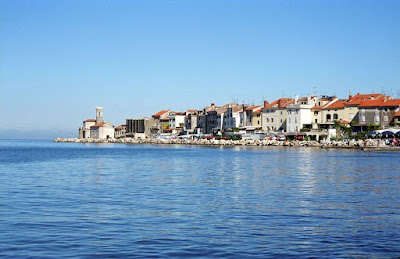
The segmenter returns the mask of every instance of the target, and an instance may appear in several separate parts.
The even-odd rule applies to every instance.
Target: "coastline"
[[[293,141],[263,140],[228,140],[206,139],[197,139],[193,140],[185,139],[160,139],[156,138],[136,139],[131,138],[111,139],[106,140],[96,139],[61,138],[57,138],[52,142],[71,143],[110,143],[133,144],[149,144],[172,145],[176,144],[187,145],[216,146],[254,146],[287,147],[312,147],[316,148],[349,149],[354,149],[366,151],[400,151],[400,147],[387,146],[383,141],[369,139],[364,142],[363,140],[337,141],[323,141],[319,142],[315,141],[301,141],[297,140]]]

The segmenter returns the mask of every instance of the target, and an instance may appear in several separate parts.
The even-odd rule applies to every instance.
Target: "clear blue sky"
[[[174,110],[199,109],[211,103],[222,104],[235,100],[261,104],[263,98],[271,101],[283,96],[305,95],[313,92],[316,86],[318,94],[334,94],[345,98],[349,92],[379,92],[381,88],[395,96],[400,88],[400,1],[287,1],[183,0],[179,1],[87,0],[28,0],[1,0],[0,8],[0,137],[35,137],[76,136],[83,119],[94,118],[96,106],[104,106],[104,119],[116,125],[124,123],[126,118],[148,116],[159,110],[168,108]]]

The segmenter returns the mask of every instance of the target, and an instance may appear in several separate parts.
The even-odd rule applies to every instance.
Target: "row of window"
[[[273,109],[267,109],[266,112],[268,113],[272,113],[276,111]],[[283,115],[283,111],[280,111],[280,114]],[[259,116],[258,114],[257,116]]]

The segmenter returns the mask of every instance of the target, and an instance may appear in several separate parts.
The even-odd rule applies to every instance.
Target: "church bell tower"
[[[103,121],[103,107],[96,107],[96,124],[102,123]]]

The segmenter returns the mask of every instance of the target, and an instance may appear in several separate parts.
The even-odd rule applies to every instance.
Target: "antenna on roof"
[[[313,89],[313,95],[316,96],[317,94],[317,86],[314,86]]]

